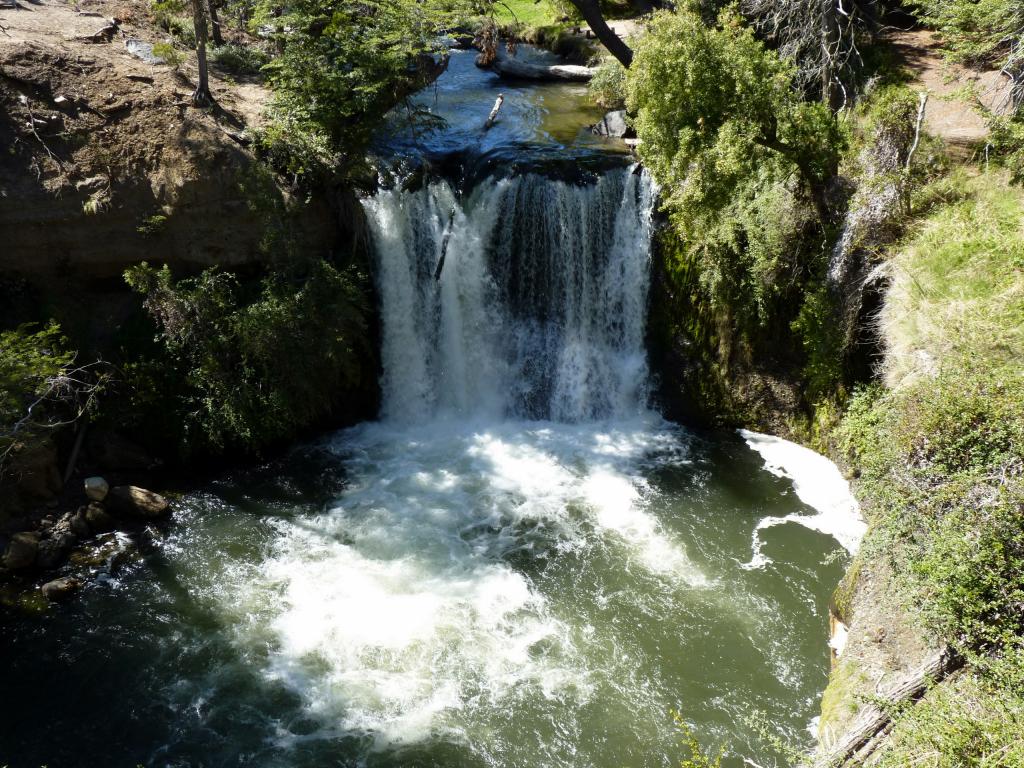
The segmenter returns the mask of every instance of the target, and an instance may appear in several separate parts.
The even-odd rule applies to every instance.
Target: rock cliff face
[[[239,86],[214,76],[214,93],[219,105],[205,112],[191,107],[188,96],[191,88],[187,73],[134,58],[125,41],[158,36],[145,21],[143,4],[113,7],[92,3],[99,10],[84,16],[68,5],[40,2],[0,13],[6,35],[0,35],[0,160],[0,274],[22,276],[49,289],[117,284],[125,267],[144,259],[187,270],[213,265],[242,267],[268,259],[268,232],[284,229],[302,251],[330,253],[340,233],[325,195],[297,202],[258,164],[245,142],[243,131],[258,121],[267,92],[253,84]],[[116,13],[120,24],[110,42],[91,43],[86,38]]]

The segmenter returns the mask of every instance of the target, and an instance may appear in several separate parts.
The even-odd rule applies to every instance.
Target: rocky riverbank
[[[125,485],[111,487],[103,477],[91,477],[84,480],[77,507],[60,512],[61,503],[44,513],[28,514],[7,520],[0,529],[0,604],[23,609],[38,609],[40,595],[48,601],[57,602],[68,598],[87,581],[96,578],[98,568],[112,568],[117,557],[125,557],[141,541],[160,537],[161,528],[171,517],[171,505],[163,496],[138,486]]]

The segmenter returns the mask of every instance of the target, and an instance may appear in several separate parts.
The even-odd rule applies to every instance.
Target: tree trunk
[[[211,30],[211,37],[212,41],[215,46],[224,46],[224,41],[216,7],[215,0],[206,0],[206,9],[210,20]]]
[[[196,38],[196,44],[198,68],[198,84],[192,95],[192,101],[195,106],[200,107],[209,105],[213,100],[209,88],[208,66],[207,59],[207,26],[204,0],[192,0],[192,6]]]
[[[834,82],[834,59],[838,53],[837,49],[839,34],[837,14],[835,4],[836,0],[819,0],[821,4],[820,30],[822,51],[821,92],[821,101],[834,111],[839,107],[837,89]]]
[[[827,768],[838,765],[860,765],[879,745],[876,737],[892,726],[892,709],[896,706],[915,701],[925,694],[932,685],[941,681],[963,666],[963,658],[947,648],[932,655],[918,668],[899,680],[879,698],[889,706],[880,707],[872,704],[862,710],[846,734],[839,741],[820,752],[813,764],[813,768]]]
[[[601,10],[599,0],[570,0],[590,27],[596,36],[605,47],[624,67],[629,68],[632,62],[633,53],[630,47],[609,27],[604,18]]]

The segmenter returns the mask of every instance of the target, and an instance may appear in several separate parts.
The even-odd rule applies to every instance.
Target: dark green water
[[[744,755],[766,765],[780,757],[749,721],[767,722],[769,733],[803,746],[828,673],[827,601],[844,565],[833,540],[796,524],[781,525],[763,532],[765,568],[750,569],[752,532],[763,517],[811,513],[739,438],[698,440],[652,416],[630,421],[579,426],[524,422],[485,426],[443,424],[401,429],[367,424],[273,466],[225,480],[179,503],[173,527],[109,574],[101,568],[80,599],[37,616],[3,615],[0,652],[5,660],[0,762],[16,766],[670,766],[683,756],[669,710],[678,710],[706,746],[726,749],[725,765],[739,766]]]

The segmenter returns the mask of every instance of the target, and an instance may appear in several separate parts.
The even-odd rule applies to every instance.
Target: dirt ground
[[[928,132],[955,145],[975,145],[983,142],[989,132],[983,112],[990,111],[998,114],[1006,109],[1010,82],[998,71],[979,72],[945,61],[937,34],[929,30],[891,31],[889,38],[901,59],[915,77],[909,87],[929,93],[924,125]]]

